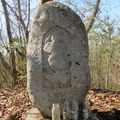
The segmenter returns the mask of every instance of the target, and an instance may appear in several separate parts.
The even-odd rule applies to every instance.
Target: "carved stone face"
[[[67,32],[64,30],[60,28],[55,28],[49,32],[46,36],[45,42],[44,43],[43,52],[45,57],[44,58],[44,77],[45,75],[44,85],[45,87],[49,86],[48,87],[52,86],[53,87],[66,87],[70,86],[70,70],[71,64],[70,49],[70,45],[67,41],[68,38],[71,39]],[[57,30],[54,30],[55,29]]]

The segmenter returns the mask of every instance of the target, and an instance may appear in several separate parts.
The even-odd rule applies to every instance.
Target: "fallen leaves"
[[[102,120],[120,120],[120,92],[115,91],[101,90],[91,90],[88,92],[87,99],[89,100],[91,108],[91,111],[96,114],[102,118]]]
[[[114,94],[110,92],[104,93],[101,91],[97,92],[90,90],[88,93],[87,98],[89,101],[91,106],[91,110],[97,109],[99,112],[105,111],[109,111],[113,109],[113,108],[120,109],[120,94],[114,93],[116,94]]]
[[[4,119],[9,120],[25,120],[26,116],[28,112],[28,110],[32,108],[32,103],[30,102],[28,94],[26,88],[23,88],[20,87],[16,88],[13,89],[13,88],[0,89],[0,112],[1,110],[0,115],[0,119],[3,120],[1,119],[6,120]]]
[[[32,107],[33,106],[29,98],[26,88],[22,87],[17,87],[19,88],[12,88],[0,89],[0,119],[3,120],[25,120],[28,112]],[[94,113],[95,112],[101,116],[103,116],[103,120],[119,120],[120,112],[120,92],[115,92],[104,90],[89,90],[87,97],[88,101],[89,99],[91,109]]]

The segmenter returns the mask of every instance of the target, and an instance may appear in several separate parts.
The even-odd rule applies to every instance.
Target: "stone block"
[[[83,101],[88,91],[90,86],[90,82],[89,59],[89,55],[88,40],[86,32],[85,27],[81,19],[73,10],[66,6],[60,3],[56,2],[47,2],[39,7],[34,16],[31,27],[27,49],[27,86],[30,98],[33,103],[37,108],[43,116],[51,117],[51,111],[53,103],[60,103],[61,114],[62,113],[63,105],[65,101],[78,101],[79,106]]]

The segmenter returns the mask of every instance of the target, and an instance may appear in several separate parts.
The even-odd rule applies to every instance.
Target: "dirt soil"
[[[26,87],[18,87],[14,88],[4,88],[0,89],[0,120],[25,120],[28,112],[33,106],[30,100],[27,92]],[[89,90],[87,97],[90,103],[90,107],[91,111],[92,112],[104,120],[120,120],[120,91],[103,90],[99,89],[91,89],[93,90]]]

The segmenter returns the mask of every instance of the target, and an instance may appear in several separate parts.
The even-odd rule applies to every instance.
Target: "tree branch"
[[[7,32],[10,44],[11,42],[12,44],[12,34],[10,28],[9,15],[7,9],[5,0],[1,0],[4,12],[6,23]]]
[[[87,35],[88,33],[92,27],[94,23],[96,16],[97,15],[100,2],[100,0],[97,0],[97,3],[96,3],[94,11],[91,17],[91,19],[87,28],[86,29]]]
[[[30,22],[30,0],[28,0],[28,18],[27,29],[28,29]]]
[[[26,37],[25,35],[27,42],[28,40],[28,34],[29,32],[26,26],[21,14],[20,7],[20,1],[18,0],[18,11],[19,15],[14,11],[10,5],[6,2],[7,5],[16,17],[20,22],[21,23],[23,28],[26,35]]]

